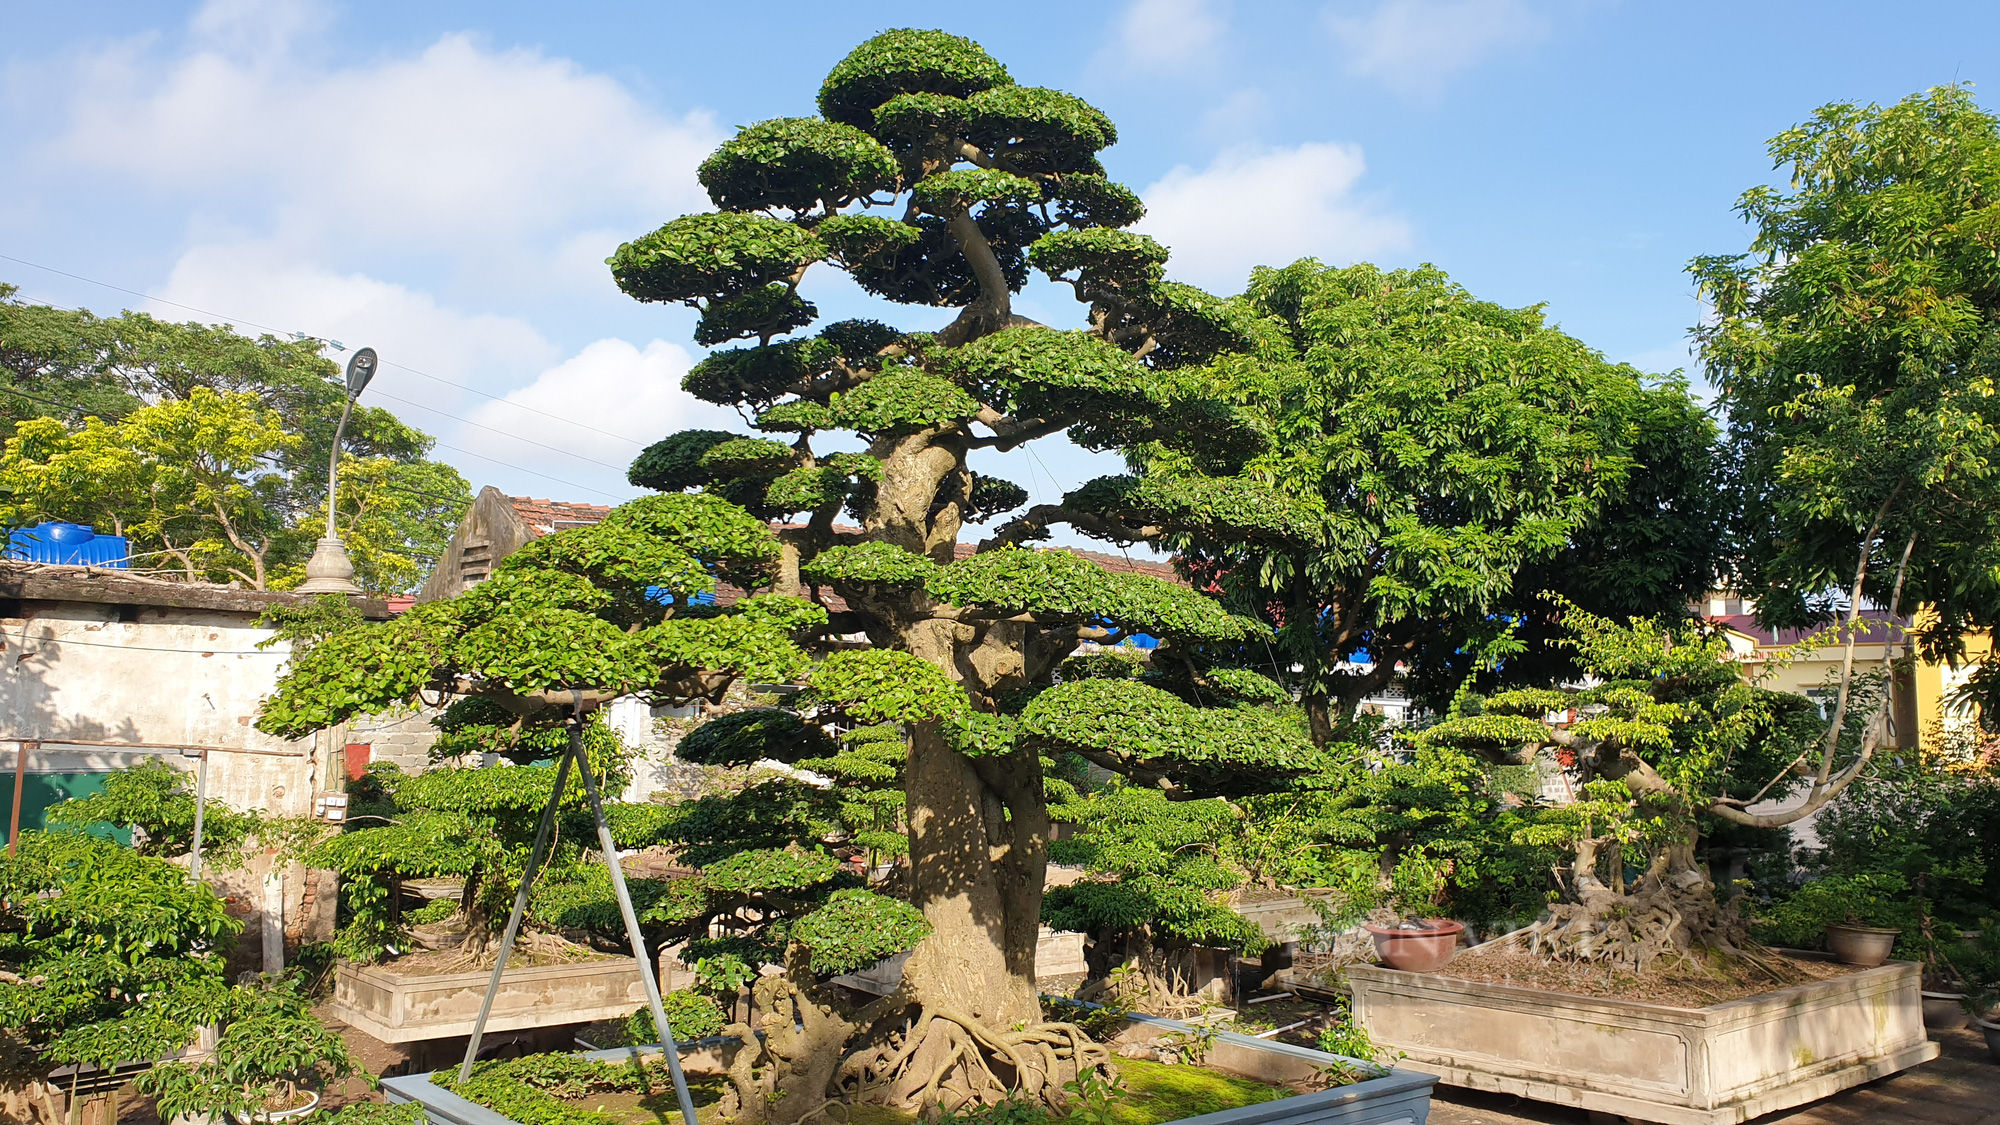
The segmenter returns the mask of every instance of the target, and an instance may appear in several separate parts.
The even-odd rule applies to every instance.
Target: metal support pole
[[[566,785],[571,762],[569,755],[564,754],[557,767],[554,788],[542,815],[528,861],[517,890],[517,896],[502,936],[497,958],[481,1008],[470,1037],[466,1054],[460,1070],[460,1081],[467,1079],[477,1056],[485,1027],[502,980],[503,973],[531,896],[532,885],[551,835],[558,808]]]
[[[668,1063],[672,1081],[686,1125],[697,1125],[696,1114],[679,1060],[677,1043],[665,1014],[653,965],[649,958],[623,874],[617,848],[605,817],[596,780],[589,767],[583,746],[582,729],[583,710],[580,692],[573,692],[574,708],[571,726],[570,753],[577,763],[593,815],[602,853],[608,866],[611,882],[632,947],[659,1038],[658,1044]]]
[[[329,492],[326,528],[326,538],[336,538],[336,498],[338,461],[341,454],[345,427],[349,420],[358,390],[348,394],[343,407],[343,411],[336,430],[329,465]]]
[[[191,880],[198,883],[200,879],[200,865],[206,798],[206,781],[208,758],[206,748],[195,751],[198,757],[196,805],[191,848],[190,869]],[[190,748],[182,748],[183,757],[190,753]]]
[[[20,832],[20,824],[24,794],[24,783],[28,754],[31,744],[31,740],[22,740],[18,743],[17,760],[13,789],[13,797],[10,819],[8,843],[8,854],[11,858],[16,854]]]

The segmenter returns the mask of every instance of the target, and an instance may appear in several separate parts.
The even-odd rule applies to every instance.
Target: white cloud
[[[624,339],[609,338],[591,343],[575,356],[540,373],[532,383],[477,407],[469,416],[479,427],[460,430],[459,443],[478,454],[627,496],[635,491],[624,482],[624,469],[643,446],[678,430],[700,427],[742,429],[742,419],[732,410],[699,401],[679,386],[693,361],[687,349],[655,338],[642,350]],[[541,445],[532,447],[503,435],[527,437]],[[547,490],[549,484],[530,482],[528,486]],[[569,454],[541,448],[549,445]]]
[[[385,359],[459,382],[512,382],[529,377],[559,357],[559,350],[523,319],[488,313],[467,313],[444,307],[427,293],[353,272],[341,273],[301,261],[272,243],[202,244],[183,255],[154,295],[162,300],[241,319],[240,330],[256,333],[248,324],[264,325],[280,334],[300,332],[342,342],[349,348],[374,345]],[[460,392],[434,390],[420,402],[450,408]],[[188,320],[191,315],[178,307],[151,309],[160,316]],[[393,378],[386,372],[380,385],[387,389]],[[414,398],[409,389],[396,392]]]
[[[692,171],[721,136],[705,114],[665,115],[642,103],[617,81],[533,50],[490,50],[466,35],[445,35],[416,56],[376,58],[354,66],[320,66],[294,48],[320,16],[312,6],[212,2],[194,18],[189,51],[160,63],[125,46],[88,61],[77,75],[65,133],[50,146],[52,160],[187,197],[203,213],[222,213],[252,233],[306,253],[351,257],[368,251],[448,256],[461,278],[536,277],[561,242],[582,228],[616,229],[634,235],[677,214],[706,207]]]
[[[1270,99],[1260,89],[1246,88],[1238,90],[1219,101],[1202,115],[1202,130],[1205,135],[1233,142],[1240,142],[1243,138],[1256,135],[1258,129],[1270,114]]]
[[[604,318],[629,312],[602,261],[616,245],[682,213],[709,208],[693,170],[723,135],[704,112],[670,113],[645,102],[617,80],[533,49],[498,49],[470,35],[446,34],[422,49],[330,60],[320,45],[330,12],[312,0],[211,0],[190,19],[184,39],[145,34],[80,57],[7,66],[7,98],[52,128],[22,156],[42,210],[60,213],[65,185],[87,183],[169,220],[134,234],[135,249],[175,263],[151,294],[239,322],[377,347],[386,363],[368,398],[468,454],[441,449],[474,483],[586,499],[631,495],[622,473],[638,447],[594,432],[593,426],[648,442],[712,410],[678,390],[689,353],[658,341],[643,349],[607,336]],[[93,272],[121,282],[132,276],[109,261]],[[187,310],[155,305],[156,315],[189,319]],[[597,341],[575,351],[560,340]]]
[[[1411,239],[1407,223],[1354,194],[1366,166],[1358,146],[1308,142],[1293,148],[1240,148],[1224,152],[1202,171],[1178,166],[1142,192],[1148,215],[1136,228],[1155,237],[1172,250],[1169,275],[1226,294],[1240,291],[1253,265],[1281,266],[1308,255],[1341,265],[1362,257],[1405,248]]]
[[[1521,0],[1387,0],[1367,16],[1355,17],[1327,11],[1326,26],[1351,54],[1346,67],[1352,73],[1381,80],[1392,89],[1407,96],[1435,97],[1449,76],[1498,51],[1532,42],[1547,32],[1547,21]]]
[[[1226,24],[1214,0],[1133,0],[1117,21],[1117,56],[1119,63],[1130,70],[1159,71],[1209,63],[1225,32]]]

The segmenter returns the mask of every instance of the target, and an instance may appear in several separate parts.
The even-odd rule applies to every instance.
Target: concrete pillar
[[[285,881],[283,870],[274,864],[274,869],[264,876],[262,920],[263,972],[270,974],[281,973],[284,969]]]

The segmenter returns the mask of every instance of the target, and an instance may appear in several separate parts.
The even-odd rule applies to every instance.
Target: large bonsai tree
[[[1297,727],[1213,684],[1254,674],[1216,664],[1267,629],[1179,583],[1108,572],[1069,552],[1019,550],[1020,532],[958,557],[964,526],[1019,505],[1023,490],[972,471],[968,457],[1061,432],[1090,447],[1153,441],[1225,476],[1264,445],[1264,435],[1188,367],[1250,340],[1251,321],[1225,302],[1161,279],[1166,250],[1122,228],[1141,216],[1135,194],[1107,180],[1096,156],[1116,135],[1103,113],[1059,91],[1020,86],[975,43],[939,32],[889,31],[856,48],[826,79],[819,115],[746,127],[700,168],[718,211],[683,217],[618,249],[612,272],[633,297],[699,307],[698,343],[755,342],[714,352],[685,381],[695,395],[740,407],[769,438],[687,431],[650,447],[633,466],[633,481],[667,492],[619,507],[602,524],[535,540],[467,595],[327,639],[298,661],[259,722],[292,736],[434,689],[498,705],[510,736],[551,728],[571,708],[634,692],[659,700],[719,699],[733,681],[810,685],[790,709],[735,723],[691,752],[718,763],[825,757],[824,729],[890,723],[902,728],[908,897],[926,924],[898,992],[857,1012],[816,987],[817,933],[869,934],[875,956],[896,950],[895,904],[834,895],[787,927],[787,975],[759,981],[757,1026],[743,1028],[741,1112],[789,1122],[820,1111],[830,1097],[930,1105],[1047,1096],[1109,1056],[1074,1027],[1043,1022],[1033,972],[1049,831],[1044,761],[1067,752],[1176,796],[1266,790],[1313,771],[1320,757]],[[802,335],[817,313],[798,286],[822,262],[890,301],[961,310],[941,333],[906,333],[872,321],[845,321]],[[1113,642],[1138,632],[1162,639],[1154,682],[1096,677],[1052,683],[1056,666],[1086,640]],[[1089,329],[1061,332],[1013,316],[1010,301],[1032,266],[1071,281],[1092,304]],[[859,433],[865,453],[816,451],[819,432]],[[719,579],[757,593],[722,609],[704,602]],[[809,652],[858,633],[873,645],[811,660]],[[839,904],[841,928],[811,924]],[[1248,485],[1216,501],[1244,502]],[[835,527],[845,509],[859,529]]]

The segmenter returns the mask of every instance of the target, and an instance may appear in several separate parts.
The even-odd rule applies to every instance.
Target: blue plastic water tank
[[[126,537],[98,535],[91,526],[60,522],[46,522],[33,527],[15,529],[9,534],[7,558],[47,564],[77,565],[129,569],[129,546]]]

